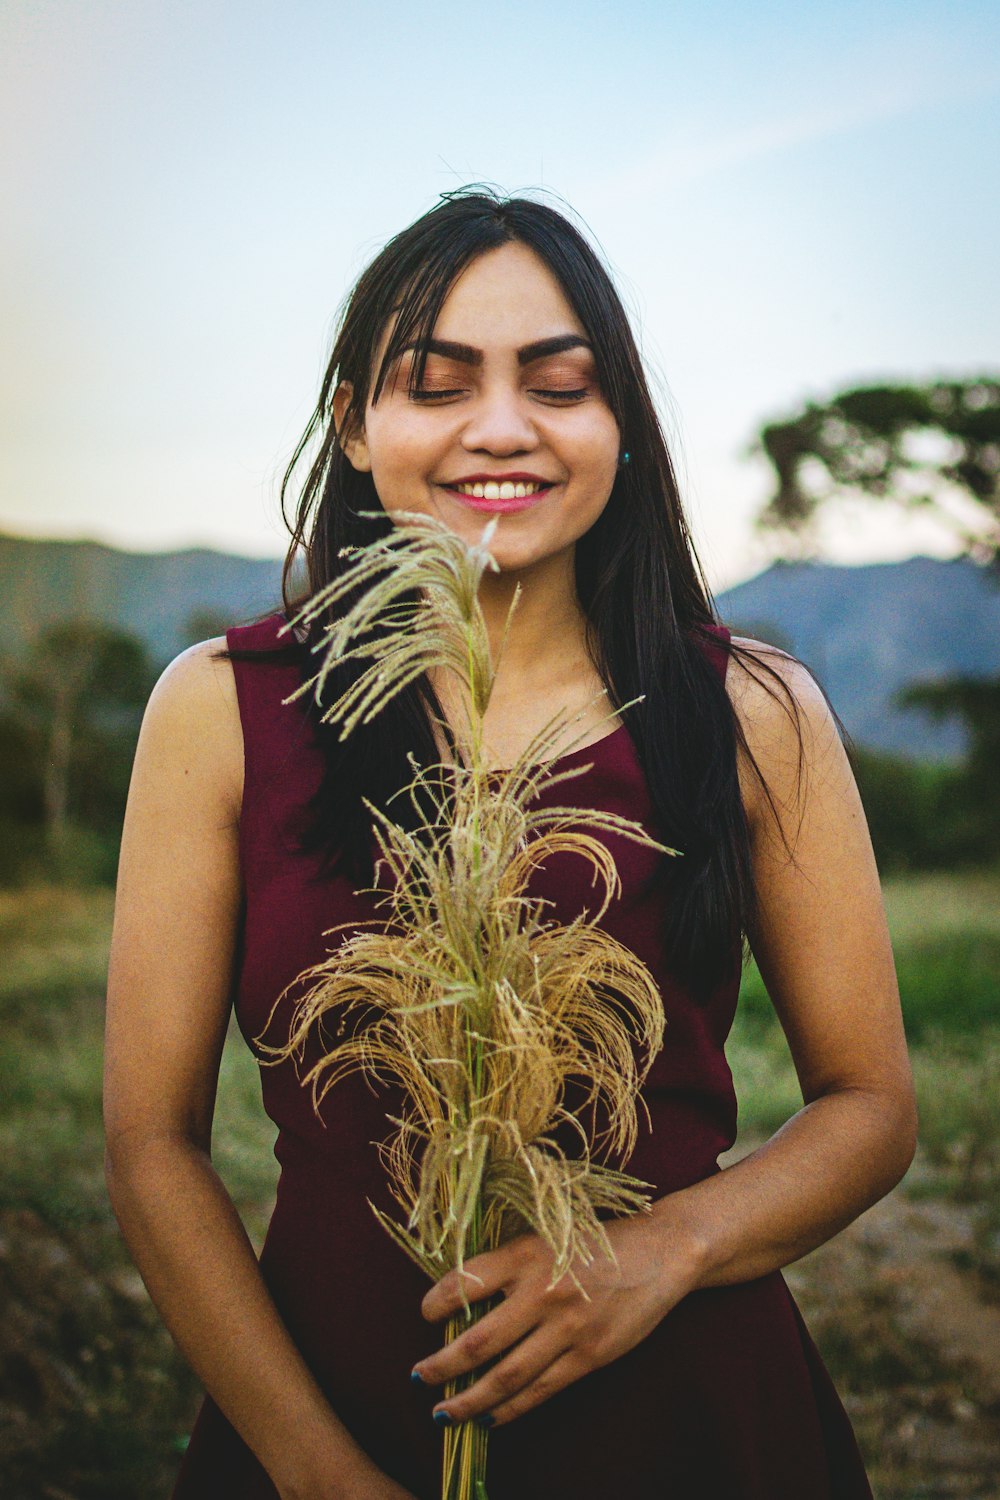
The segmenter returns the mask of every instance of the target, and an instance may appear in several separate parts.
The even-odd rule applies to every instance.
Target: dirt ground
[[[943,1500],[953,1497],[1000,1500],[1000,1307],[994,1289],[971,1269],[975,1211],[941,1198],[915,1198],[899,1188],[849,1229],[786,1273],[848,1408],[869,1466],[877,1500]],[[177,1459],[166,1434],[184,1430],[184,1402],[193,1403],[194,1391],[185,1393],[183,1370],[134,1270],[97,1274],[84,1248],[87,1236],[63,1243],[30,1211],[0,1214],[0,1292],[6,1308],[0,1331],[0,1488],[14,1500],[131,1499],[164,1492]],[[92,1440],[95,1422],[106,1431],[104,1453],[134,1445],[129,1471],[122,1470],[109,1490],[99,1479],[101,1457]],[[159,1411],[163,1424],[135,1431],[136,1405]]]
[[[786,1272],[787,1279],[828,1362],[851,1416],[868,1463],[877,1500],[945,1500],[946,1496],[1000,1500],[1000,1310],[994,1289],[968,1266],[974,1258],[974,1211],[941,1198],[919,1199],[899,1188],[840,1235]]]

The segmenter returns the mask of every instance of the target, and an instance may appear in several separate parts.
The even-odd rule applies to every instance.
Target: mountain
[[[936,758],[960,754],[964,741],[958,724],[933,725],[922,714],[894,707],[894,694],[909,682],[963,674],[1000,675],[1000,585],[992,574],[968,560],[917,559],[847,568],[819,563],[780,563],[718,596],[720,615],[736,632],[768,640],[795,653],[815,672],[853,738],[860,744],[913,756]],[[69,615],[96,617],[141,636],[157,661],[165,662],[198,635],[251,619],[276,607],[280,598],[280,562],[239,557],[203,549],[161,554],[133,554],[91,542],[42,541],[0,536],[0,653],[19,655],[40,625]]]
[[[92,542],[46,541],[0,536],[0,652],[18,655],[41,625],[66,616],[96,618],[141,637],[156,661],[164,664],[207,630],[188,629],[195,616],[207,615],[227,624],[243,623],[277,607],[281,594],[281,563],[274,559],[259,560],[202,549],[163,553],[130,553]]]
[[[892,699],[907,684],[959,675],[1000,676],[1000,577],[966,559],[941,560],[919,557],[904,562],[845,567],[816,563],[781,563],[718,596],[721,617],[737,632],[770,641],[791,651],[813,670],[851,735],[861,745],[914,757],[940,758],[960,754],[965,740],[959,723],[933,724],[919,711],[898,709]]]

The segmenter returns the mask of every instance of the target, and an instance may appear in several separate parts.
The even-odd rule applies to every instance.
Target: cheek
[[[428,464],[434,461],[435,446],[431,441],[424,425],[406,420],[405,416],[397,416],[390,422],[376,420],[367,424],[367,436],[373,475],[396,479],[411,476],[417,477]]]
[[[609,461],[616,464],[620,443],[619,431],[613,415],[606,408],[596,412],[593,408],[589,410],[582,409],[565,415],[576,419],[563,427],[563,437],[575,446],[582,460],[598,464]]]
[[[606,482],[609,487],[616,473],[619,459],[620,441],[617,425],[609,415],[607,421],[596,424],[591,424],[577,435],[578,463],[595,481]]]
[[[620,433],[611,413],[606,413],[604,419],[597,422],[591,421],[586,430],[578,433],[578,471],[591,497],[590,503],[586,508],[584,531],[596,521],[606,507],[617,476],[620,451]]]

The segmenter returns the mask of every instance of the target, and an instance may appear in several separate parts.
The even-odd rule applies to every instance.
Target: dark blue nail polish
[[[496,1419],[494,1415],[490,1413],[486,1413],[476,1419],[478,1425],[487,1429],[491,1427],[495,1424]]]
[[[415,1369],[411,1371],[410,1379],[413,1384],[424,1387],[425,1383],[419,1372]]]
[[[454,1420],[450,1414],[444,1410],[437,1410],[432,1413],[433,1419],[440,1427],[449,1427],[454,1425]]]

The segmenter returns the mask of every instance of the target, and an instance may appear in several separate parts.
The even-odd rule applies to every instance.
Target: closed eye
[[[419,402],[430,402],[447,398],[452,398],[463,395],[464,391],[460,389],[449,390],[418,388],[409,390],[409,396],[411,400]]]
[[[529,391],[530,395],[546,400],[557,402],[572,402],[582,400],[590,393],[587,387],[568,390],[536,388]],[[456,398],[465,394],[464,389],[458,388],[452,389],[414,388],[409,391],[409,398],[416,402],[431,402]]]

